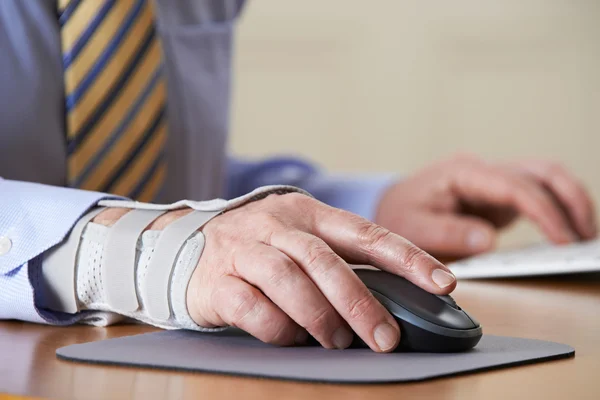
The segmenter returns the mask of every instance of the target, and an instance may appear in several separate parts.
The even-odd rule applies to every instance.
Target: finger
[[[211,298],[212,308],[221,320],[216,322],[216,326],[225,324],[240,328],[264,342],[283,346],[295,344],[297,340],[306,341],[306,333],[283,312],[268,299],[256,288],[236,277],[230,276],[224,276],[217,283],[216,288],[213,292]]]
[[[553,201],[547,192],[536,183],[515,173],[511,173],[500,168],[494,168],[482,163],[477,165],[462,165],[457,173],[453,174],[451,183],[453,191],[465,201],[475,203],[485,203],[498,206],[513,207],[521,214],[536,223],[549,239],[557,243],[567,243],[575,240],[575,235],[569,226],[568,222],[557,205]]]
[[[454,290],[456,283],[456,279],[450,270],[433,257],[404,238],[382,227],[349,212],[323,205],[316,209],[315,217],[312,222],[310,228],[314,235],[321,238],[338,254],[350,263],[372,265],[384,270],[401,276],[432,293],[439,294],[447,294]]]
[[[314,283],[329,302],[371,349],[378,352],[385,352],[393,350],[399,344],[400,330],[394,319],[381,304],[371,293],[350,268],[324,241],[306,232],[283,230],[272,234],[270,244],[288,255],[304,272]]]
[[[413,243],[420,248],[437,256],[465,257],[489,251],[494,247],[496,236],[496,231],[493,225],[489,222],[476,217],[446,214],[436,214],[423,212],[413,214],[405,220],[407,227],[413,227],[404,233],[411,238]]]
[[[537,161],[518,163],[517,167],[525,171],[530,174],[548,189],[561,202],[563,207],[579,235],[585,239],[592,239],[597,235],[596,218],[595,208],[591,196],[582,184],[561,165],[549,162]]]
[[[313,282],[293,260],[276,248],[261,243],[256,246],[236,253],[234,264],[237,272],[245,280],[260,289],[265,295],[298,324],[306,329],[324,348],[346,348],[352,343],[353,333],[345,322]],[[236,255],[243,253],[243,257]]]

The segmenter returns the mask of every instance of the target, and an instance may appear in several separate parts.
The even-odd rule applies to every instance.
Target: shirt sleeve
[[[80,217],[101,200],[117,197],[101,193],[51,186],[28,182],[6,180],[0,179],[0,319],[17,319],[35,322],[55,323],[72,318],[72,316],[61,316],[43,311],[43,305],[35,300],[35,282],[39,272],[42,254],[63,240]]]
[[[358,175],[325,173],[318,168],[300,159],[289,157],[281,157],[265,160],[260,162],[229,159],[228,170],[227,195],[230,198],[235,197],[261,186],[277,184],[291,185],[304,189],[321,201],[332,206],[352,212],[370,220],[374,220],[379,202],[386,190],[399,178],[395,175],[389,174]]]

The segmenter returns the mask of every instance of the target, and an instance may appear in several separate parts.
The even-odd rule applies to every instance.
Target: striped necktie
[[[166,85],[161,63],[161,51],[155,30],[152,6],[148,0],[57,0],[63,53],[64,77],[66,104],[67,180],[69,186],[84,189],[124,195],[140,201],[153,201],[160,192],[165,178],[166,168],[164,153],[167,131],[165,113]]]

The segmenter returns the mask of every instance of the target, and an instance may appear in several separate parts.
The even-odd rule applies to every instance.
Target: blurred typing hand
[[[519,162],[494,164],[469,155],[459,155],[426,168],[391,187],[380,202],[376,222],[405,237],[424,250],[442,258],[467,256],[487,251],[493,248],[498,230],[508,225],[521,215],[535,223],[553,243],[562,243],[595,238],[597,231],[595,222],[596,217],[592,199],[582,184],[562,166],[553,162],[529,160]]]

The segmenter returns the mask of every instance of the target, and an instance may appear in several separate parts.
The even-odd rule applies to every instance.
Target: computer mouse
[[[401,277],[387,272],[377,270],[355,269],[354,271],[375,297],[391,314],[399,324],[401,331],[401,340],[395,351],[438,352],[459,352],[468,350],[476,346],[482,336],[482,326],[464,310],[448,295],[443,296],[432,294]],[[352,347],[367,346],[357,337]]]

